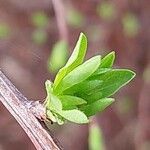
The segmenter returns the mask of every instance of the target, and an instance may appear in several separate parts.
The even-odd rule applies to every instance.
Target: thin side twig
[[[65,11],[64,7],[63,2],[62,0],[52,0],[52,2],[54,9],[57,22],[59,33],[60,35],[60,39],[63,40],[68,41],[68,32],[66,22],[66,18]]]
[[[26,99],[15,87],[2,72],[0,69],[0,100],[3,104],[13,116],[21,126],[29,137],[33,143],[37,150],[59,150],[61,149],[56,142],[53,137],[49,134],[47,130],[44,129],[42,125],[35,116],[35,115],[29,106],[31,105],[31,102]]]

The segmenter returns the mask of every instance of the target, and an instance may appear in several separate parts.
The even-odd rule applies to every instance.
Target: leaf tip
[[[50,80],[46,80],[45,83],[45,87],[48,91],[49,88],[50,90],[52,86],[52,82]]]
[[[46,80],[45,83],[46,86],[50,84],[51,84],[50,80]]]
[[[113,62],[114,62],[115,58],[115,53],[116,55],[115,51],[112,51],[107,55],[111,57]],[[113,64],[112,63],[112,65],[113,65]]]
[[[90,122],[90,121],[86,115],[86,119],[82,122],[82,124],[86,124]]]
[[[136,75],[136,73],[134,71],[130,70],[130,73],[132,74],[131,81]]]
[[[82,32],[80,32],[80,36],[85,37],[86,37],[84,33]]]
[[[109,53],[114,56],[115,56],[115,51],[113,50],[113,51]]]
[[[87,37],[86,36],[82,31],[79,36],[79,39],[86,41],[84,42],[87,43]]]
[[[137,74],[133,71],[128,69],[121,69],[124,70],[128,71],[128,74],[129,72],[131,77],[130,80],[132,80],[136,75]]]
[[[113,98],[108,98],[108,101],[111,103],[115,102],[115,99]]]

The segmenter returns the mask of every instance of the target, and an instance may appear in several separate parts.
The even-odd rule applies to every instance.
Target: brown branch
[[[25,98],[15,87],[1,71],[0,72],[0,99],[3,104],[14,117],[24,130],[29,137],[33,143],[37,150],[60,150],[61,148],[56,143],[50,134],[46,131],[38,120],[35,116],[31,110],[32,103]],[[43,105],[40,105],[41,109],[42,108],[41,106]]]

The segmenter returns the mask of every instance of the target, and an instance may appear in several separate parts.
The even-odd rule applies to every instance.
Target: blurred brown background
[[[106,149],[109,150],[149,150],[150,148],[150,88],[150,46],[149,42],[150,36],[150,22],[149,18],[150,10],[150,0],[61,0],[4,0],[0,0],[0,67],[13,83],[28,99],[37,100],[44,99],[46,95],[44,88],[44,83],[46,79],[53,79],[56,71],[49,69],[47,63],[51,56],[51,51],[56,43],[61,40],[66,40],[69,46],[68,51],[70,55],[81,30],[87,35],[89,43],[88,46],[87,58],[99,53],[103,55],[115,49],[116,57],[115,67],[129,68],[135,71],[137,75],[135,79],[118,93],[115,94],[116,102],[101,114],[97,115],[98,123],[102,130]],[[34,147],[22,129],[0,102],[0,150],[34,150]],[[69,123],[63,126],[52,125],[52,131],[66,150],[84,150],[88,149],[88,125],[77,125]],[[67,55],[62,57],[67,57]]]

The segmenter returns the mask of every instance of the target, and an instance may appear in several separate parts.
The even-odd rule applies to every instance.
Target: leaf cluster
[[[86,53],[87,47],[87,39],[85,35],[81,33],[78,40],[74,50],[71,56],[65,66],[59,70],[53,84],[51,81],[47,80],[45,84],[46,85],[47,97],[45,102],[46,114],[50,120],[59,124],[63,124],[67,120],[72,122],[81,124],[89,122],[89,117],[94,115],[99,112],[103,111],[103,110],[114,102],[114,99],[109,97],[118,91],[121,87],[125,85],[134,78],[135,74],[133,71],[126,69],[116,69],[112,68],[115,58],[115,52],[110,53],[104,57],[102,57],[99,55],[95,56],[84,62],[84,58]]]

